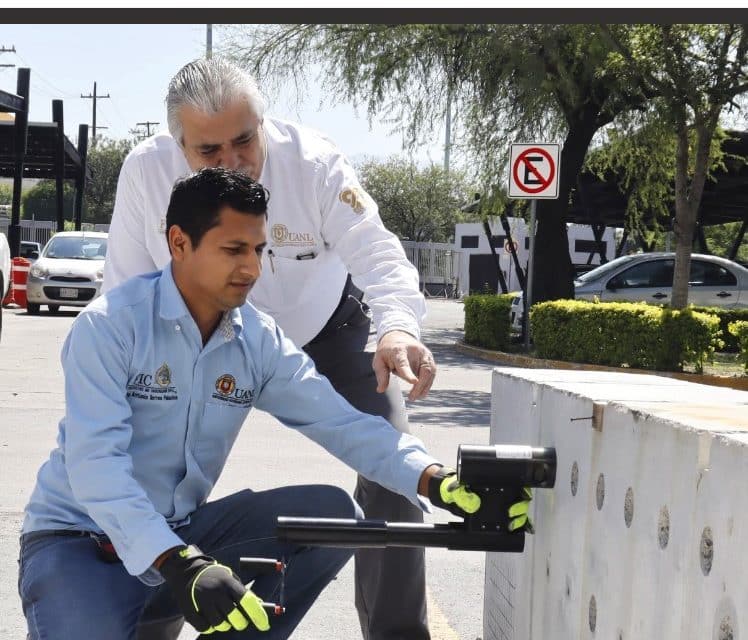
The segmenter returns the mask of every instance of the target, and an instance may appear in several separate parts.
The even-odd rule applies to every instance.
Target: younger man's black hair
[[[264,187],[245,174],[238,171],[220,168],[204,168],[176,182],[172,190],[166,217],[166,233],[168,238],[169,229],[174,225],[178,225],[190,238],[193,248],[197,248],[202,238],[209,229],[218,225],[219,213],[223,207],[228,206],[239,212],[254,215],[267,215],[267,204],[270,194]]]

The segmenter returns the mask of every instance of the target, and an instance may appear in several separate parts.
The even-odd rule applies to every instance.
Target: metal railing
[[[458,298],[460,293],[458,289],[459,258],[460,252],[455,249],[453,244],[447,243],[416,242],[411,241],[401,241],[407,258],[418,270],[420,286],[422,291],[426,297],[433,297]]]
[[[37,242],[43,247],[56,232],[56,221],[34,220],[20,220],[21,234],[21,241],[28,241]],[[82,223],[80,228],[84,231],[108,231],[109,225],[104,225],[89,223]],[[0,231],[8,237],[8,230],[10,223],[10,218],[0,217]]]

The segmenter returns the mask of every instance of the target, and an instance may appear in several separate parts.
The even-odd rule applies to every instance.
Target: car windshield
[[[634,259],[635,256],[632,255],[622,256],[587,272],[577,278],[574,282],[583,283],[596,280],[604,276],[610,272],[627,263]]]
[[[78,237],[65,236],[61,237],[53,237],[45,249],[43,257],[55,259],[67,259],[104,260],[106,254],[107,242],[107,238],[91,237]]]

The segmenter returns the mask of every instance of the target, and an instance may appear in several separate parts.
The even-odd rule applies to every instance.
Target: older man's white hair
[[[216,114],[228,107],[231,103],[244,99],[252,111],[262,120],[265,108],[265,102],[259,90],[256,80],[248,73],[231,63],[219,57],[208,59],[198,59],[187,64],[178,71],[169,84],[166,100],[168,128],[174,139],[181,145],[183,144],[183,133],[180,115],[182,106],[188,106],[206,114]]]

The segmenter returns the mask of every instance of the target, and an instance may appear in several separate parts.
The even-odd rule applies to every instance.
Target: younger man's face
[[[252,287],[261,274],[262,253],[266,243],[266,219],[264,215],[241,213],[226,205],[219,214],[219,224],[208,230],[195,249],[186,234],[181,234],[183,245],[172,249],[173,260],[179,272],[179,287],[189,307],[191,301],[204,309],[221,313],[241,305],[245,302]]]

